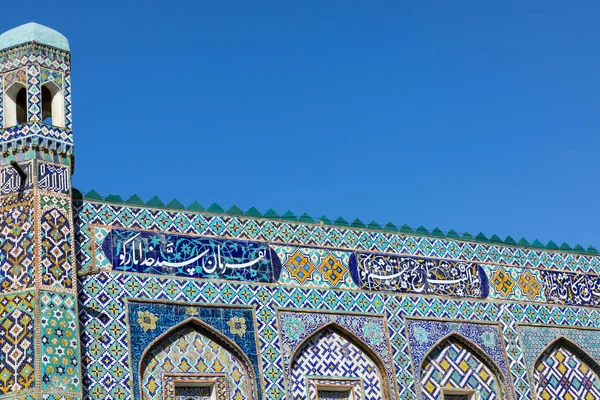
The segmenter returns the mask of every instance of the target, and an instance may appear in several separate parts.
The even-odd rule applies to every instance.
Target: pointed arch
[[[50,81],[43,84],[41,88],[42,106],[42,121],[48,121],[51,125],[59,127],[65,127],[65,98],[62,90],[53,82]]]
[[[137,368],[138,374],[138,381],[141,399],[143,379],[149,356],[162,345],[169,343],[169,341],[187,330],[192,330],[214,342],[226,351],[232,354],[239,360],[244,373],[247,377],[247,387],[250,400],[258,400],[257,378],[252,363],[249,358],[239,346],[229,338],[211,326],[196,318],[191,317],[170,328],[163,333],[149,344],[143,351]]]
[[[331,322],[320,327],[298,343],[291,353],[290,362],[290,368],[292,371],[297,360],[310,342],[330,331],[338,335],[346,341],[354,346],[367,357],[375,365],[381,384],[381,389],[382,395],[384,400],[392,399],[391,394],[391,383],[385,365],[381,359],[372,348],[356,335],[341,325],[335,322]]]
[[[15,126],[21,124],[26,123],[28,119],[27,114],[28,113],[27,108],[27,90],[26,86],[19,82],[14,82],[4,93],[4,128]]]
[[[428,369],[436,352],[441,353],[447,347],[451,346],[453,342],[461,346],[468,353],[472,356],[491,372],[492,376],[496,381],[499,388],[496,399],[499,400],[505,400],[510,399],[509,394],[509,390],[506,378],[496,362],[478,345],[457,332],[452,332],[447,335],[439,339],[427,352],[423,358],[419,366],[419,374],[418,379],[425,394],[423,379],[424,372]]]
[[[600,364],[576,343],[564,336],[559,336],[548,344],[540,353],[534,363],[532,375],[537,398],[551,397],[560,390],[562,396],[569,394],[574,398],[600,398]]]

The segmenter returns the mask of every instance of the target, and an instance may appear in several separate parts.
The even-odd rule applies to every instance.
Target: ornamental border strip
[[[248,225],[270,225],[276,230],[275,235],[281,230],[288,229],[290,237],[282,242],[286,244],[309,245],[327,248],[386,253],[417,255],[447,259],[437,253],[449,254],[456,253],[453,260],[532,268],[553,268],[557,270],[600,274],[600,257],[591,255],[505,246],[431,237],[381,231],[373,231],[349,227],[342,228],[333,226],[238,216],[200,212],[170,210],[145,206],[123,205],[112,203],[92,201],[74,201],[74,208],[79,228],[94,224],[109,226],[131,227],[119,221],[118,214],[127,209],[131,214],[142,214],[169,215],[166,219],[166,228],[160,228],[164,232],[190,234],[174,226],[176,218],[181,217],[188,221],[188,230],[197,231],[196,227],[191,229],[191,221],[197,218],[203,219],[206,226],[203,230],[212,230],[209,225],[216,221],[222,224],[223,228],[217,235],[235,238],[241,234],[257,241],[262,240],[250,236],[243,230]],[[313,233],[317,234],[322,242],[329,241],[329,235],[336,233],[340,244],[332,246],[324,246],[318,243],[313,244]],[[118,224],[108,225],[98,214],[104,209],[110,209]],[[229,225],[238,223],[239,232],[235,233],[228,232]],[[95,215],[88,217],[84,214],[86,209],[92,208]],[[297,231],[303,231],[305,238],[297,237]],[[256,237],[264,236],[263,232],[257,231]],[[360,240],[371,242],[365,246]],[[468,258],[459,253],[468,252]],[[151,220],[149,225],[155,225],[156,221]],[[383,244],[377,247],[378,238]],[[348,238],[354,243],[344,243]],[[491,259],[490,252],[497,260]],[[512,263],[506,262],[506,256]],[[343,242],[347,247],[342,247]]]

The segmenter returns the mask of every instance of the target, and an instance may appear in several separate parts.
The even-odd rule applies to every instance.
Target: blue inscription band
[[[110,231],[103,243],[102,249],[115,270],[150,274],[179,276],[191,278],[200,278],[273,283],[278,281],[281,270],[281,263],[276,253],[267,244],[247,241],[205,238],[118,229]]]
[[[559,271],[541,270],[541,274],[545,288],[545,295],[548,303],[584,306],[592,306],[596,307],[600,306],[600,277],[595,275],[587,274],[574,273]]]
[[[474,298],[487,298],[489,291],[488,281],[484,270],[478,264],[465,262],[413,257],[386,255],[367,253],[353,253],[350,257],[350,268],[354,282],[362,289],[369,290],[393,292],[437,295]]]

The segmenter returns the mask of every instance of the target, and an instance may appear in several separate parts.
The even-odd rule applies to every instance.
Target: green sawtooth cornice
[[[467,232],[460,234],[453,230],[444,232],[437,227],[430,231],[422,226],[414,229],[406,224],[399,227],[389,222],[383,226],[374,221],[366,224],[357,218],[350,223],[341,217],[333,220],[325,216],[314,218],[305,213],[298,217],[289,210],[281,215],[271,208],[263,214],[255,207],[251,207],[245,212],[235,205],[225,209],[215,202],[206,209],[196,201],[186,207],[175,198],[166,204],[156,196],[146,202],[135,194],[125,201],[118,195],[109,195],[105,197],[93,190],[83,194],[74,188],[74,198],[87,201],[111,203],[138,207],[143,206],[154,208],[215,214],[281,220],[288,222],[325,225],[366,230],[372,230],[447,239],[483,243],[543,250],[549,250],[555,252],[566,252],[590,255],[596,255],[600,253],[591,245],[587,249],[580,245],[571,246],[564,242],[560,246],[551,240],[545,245],[536,239],[532,243],[523,238],[517,241],[508,235],[504,240],[494,234],[489,238],[481,232],[474,236]]]

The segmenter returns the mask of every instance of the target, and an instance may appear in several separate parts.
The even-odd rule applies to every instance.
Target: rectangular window
[[[445,394],[444,396],[444,400],[469,400],[469,395],[461,394]]]
[[[341,399],[346,400],[352,400],[353,398],[351,394],[351,390],[347,388],[337,390],[334,388],[329,388],[323,389],[318,390],[318,400],[337,400]]]
[[[206,386],[181,386],[177,385],[175,388],[175,400],[215,400],[214,385]]]
[[[473,390],[464,390],[449,388],[443,388],[442,390],[443,396],[443,400],[477,400],[476,392]]]

